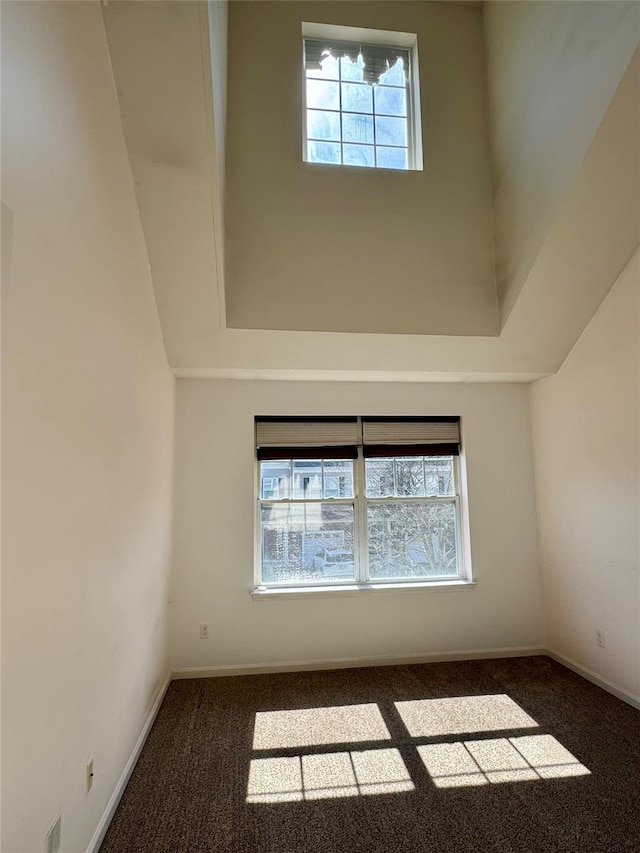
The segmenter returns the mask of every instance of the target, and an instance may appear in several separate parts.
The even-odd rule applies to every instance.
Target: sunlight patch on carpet
[[[321,745],[386,740],[392,739],[378,707],[375,703],[364,704],[304,709],[260,712],[256,713],[253,746],[255,750],[295,748]]]
[[[289,757],[263,758],[253,759],[250,764],[247,797],[248,803],[274,803],[306,800],[329,799],[366,795],[406,792],[415,789],[398,749],[373,749],[359,751],[327,753]]]
[[[506,694],[459,697],[396,702],[395,706],[411,737],[426,737],[538,727],[537,722]]]
[[[581,763],[551,735],[534,735],[518,737],[478,740],[441,744],[418,745],[418,752],[428,773],[437,788],[475,786],[493,783],[518,782],[590,775],[590,771]]]

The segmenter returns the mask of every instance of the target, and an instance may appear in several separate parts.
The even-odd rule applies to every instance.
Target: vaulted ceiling
[[[136,0],[110,0],[103,11],[123,125],[169,362],[178,376],[426,381],[481,380],[528,381],[556,371],[636,249],[639,232],[639,201],[640,5],[622,2],[423,3],[326,3],[178,2],[149,3]],[[461,232],[460,245],[448,250],[463,255],[469,244],[485,247],[490,236],[491,265],[483,270],[470,254],[468,281],[477,276],[496,322],[475,333],[472,288],[447,291],[436,275],[443,262],[434,263],[409,290],[398,290],[398,281],[375,285],[381,306],[395,287],[406,322],[386,310],[358,313],[363,294],[338,281],[351,332],[325,312],[318,330],[308,321],[310,290],[294,275],[282,291],[282,272],[269,278],[269,268],[286,269],[287,254],[297,250],[275,219],[285,203],[273,196],[274,222],[250,219],[243,233],[238,227],[252,194],[240,191],[243,179],[258,193],[268,191],[235,135],[240,132],[244,87],[264,84],[252,80],[243,45],[252,14],[272,7],[277,28],[279,6],[289,15],[300,5],[307,20],[343,23],[373,7],[406,26],[411,7],[424,6],[443,27],[463,27],[474,44],[481,45],[486,82],[474,95],[486,112],[486,126],[461,132],[486,134],[486,178],[477,182],[488,201]],[[413,216],[423,222],[426,245],[438,223],[438,208],[430,188]],[[451,320],[466,313],[471,319],[463,333],[445,317],[435,333],[430,333],[429,317],[449,299]],[[266,328],[251,317],[277,317],[279,312],[255,312],[257,301],[272,305],[286,293],[287,322],[269,320]],[[240,253],[263,253],[245,281],[236,280]],[[363,206],[362,217],[378,217],[386,202],[384,185]],[[331,256],[331,242],[322,231],[315,233],[321,253]],[[225,247],[232,249],[234,264],[225,264]],[[399,252],[397,239],[389,241],[388,253]],[[451,195],[469,191],[465,184]],[[270,236],[265,253],[264,229]]]

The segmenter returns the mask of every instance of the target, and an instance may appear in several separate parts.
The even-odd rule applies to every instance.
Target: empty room
[[[1,0],[2,401],[1,678],[1,844],[3,853],[612,853],[640,848],[640,2],[592,0]]]

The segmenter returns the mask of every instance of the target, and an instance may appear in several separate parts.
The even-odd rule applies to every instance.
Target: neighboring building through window
[[[462,560],[459,458],[460,434],[458,417],[389,419],[383,418],[269,418],[256,418],[256,436],[259,470],[259,585],[271,587],[468,580],[468,569]]]
[[[413,81],[412,50],[406,47],[306,37],[303,41],[305,78],[304,105],[305,146],[304,157],[308,162],[402,170],[421,169],[418,140],[419,126],[417,103],[418,91]]]

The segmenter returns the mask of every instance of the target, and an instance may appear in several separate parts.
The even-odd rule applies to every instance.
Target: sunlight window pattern
[[[506,783],[521,783],[589,776],[591,772],[551,734],[512,734],[516,730],[539,728],[537,722],[506,694],[397,701],[395,706],[410,739],[431,740],[412,744],[407,741],[399,748],[389,744],[364,748],[364,742],[393,741],[378,704],[368,704],[265,711],[256,713],[253,744],[254,751],[264,753],[252,758],[249,765],[246,802],[255,804],[296,802],[382,794],[408,794],[417,789],[405,759],[415,749],[433,786],[438,789],[452,789]],[[465,733],[476,733],[476,738],[442,742],[443,737]],[[511,737],[484,737],[484,733],[511,730]],[[334,751],[335,744],[363,746]],[[288,754],[293,749],[305,750],[294,755]],[[265,751],[280,754],[263,756]]]
[[[289,757],[258,758],[251,760],[247,792],[247,803],[273,803],[383,794],[395,794],[415,790],[407,769],[397,749],[372,749],[357,751],[315,754]]]
[[[590,775],[590,771],[582,764],[551,735],[533,735],[528,736],[424,745],[416,747],[427,771],[437,788],[456,788],[501,783],[535,781],[542,779],[563,778]]]
[[[391,736],[376,704],[367,704],[292,710],[258,712],[256,715],[253,746],[254,750],[263,750],[353,742],[381,740],[389,740]]]
[[[537,722],[506,694],[494,694],[481,696],[443,698],[397,702],[396,708],[411,737],[433,737],[463,734],[474,732],[486,732],[520,728],[530,728],[537,727]]]

